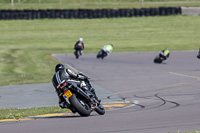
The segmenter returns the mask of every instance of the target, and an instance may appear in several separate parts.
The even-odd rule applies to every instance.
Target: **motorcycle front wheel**
[[[74,53],[74,54],[76,58],[77,59],[78,59],[80,55],[79,56],[77,49]]]
[[[81,116],[89,116],[91,112],[91,110],[88,104],[86,103],[82,100],[75,96],[77,95],[73,94],[69,99],[69,100],[71,104],[75,109]]]
[[[100,115],[104,115],[105,114],[105,110],[103,106],[100,104],[95,108],[95,111]]]
[[[154,63],[162,63],[163,60],[158,56],[156,56],[154,60]]]
[[[96,57],[99,58],[102,56],[102,51],[100,51],[97,55]]]

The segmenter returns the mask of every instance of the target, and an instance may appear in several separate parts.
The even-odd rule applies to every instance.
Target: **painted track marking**
[[[9,122],[16,122],[23,121],[32,120],[45,118],[49,118],[62,117],[73,115],[74,115],[74,114],[70,112],[65,112],[67,113],[59,113],[51,114],[39,115],[27,117],[14,119],[6,119],[0,120],[0,123]],[[129,105],[130,104],[132,103],[129,101],[116,101],[114,102],[109,102],[103,103],[103,108],[104,106],[105,110],[110,110],[122,108]]]

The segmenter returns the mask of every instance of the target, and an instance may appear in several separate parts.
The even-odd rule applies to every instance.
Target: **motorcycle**
[[[103,115],[105,114],[105,110],[100,101],[101,100],[98,100],[94,93],[92,93],[88,88],[88,91],[85,91],[79,87],[77,85],[73,80],[65,81],[63,80],[57,87],[57,88],[59,91],[61,96],[63,96],[66,101],[69,101],[72,106],[76,111],[77,112],[82,116],[88,116],[90,115],[92,111],[96,111],[99,115]],[[87,87],[91,89],[93,89],[92,85],[90,82],[88,76],[84,81]]]
[[[82,50],[80,50],[76,49],[74,53],[74,54],[77,60],[82,54]]]
[[[200,54],[199,55],[198,53],[197,58],[200,59]]]
[[[160,54],[156,56],[154,60],[154,63],[161,63],[167,59],[164,55],[163,53],[158,53]]]
[[[97,55],[97,56],[95,57],[100,58],[102,59],[108,55],[106,51],[100,50]]]
[[[197,56],[198,59],[200,59],[200,49]]]

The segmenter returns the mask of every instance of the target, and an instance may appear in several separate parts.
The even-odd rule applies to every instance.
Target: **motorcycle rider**
[[[107,56],[112,52],[113,48],[113,44],[108,44],[104,46],[101,50],[103,53],[103,55],[104,53],[106,57]]]
[[[166,60],[168,57],[169,59],[170,51],[167,49],[169,48],[166,48],[160,52],[159,56],[164,58]]]
[[[83,38],[79,38],[79,40],[75,43],[74,47],[75,51],[80,51],[80,55],[82,55],[84,49],[84,45]],[[76,58],[77,58],[77,57],[76,56]]]
[[[56,90],[59,100],[59,106],[62,108],[68,108],[74,113],[76,112],[74,108],[73,108],[69,102],[67,102],[59,92],[57,88],[57,87],[63,80],[65,81],[69,80],[72,81],[72,80],[85,91],[88,90],[93,93],[96,98],[95,90],[92,88],[87,88],[85,83],[84,81],[87,77],[80,74],[76,74],[69,69],[66,69],[65,65],[61,64],[57,64],[55,67],[55,72],[56,72],[53,77],[52,80],[53,85]]]

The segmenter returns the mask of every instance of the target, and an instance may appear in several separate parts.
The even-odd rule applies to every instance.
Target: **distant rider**
[[[169,58],[170,52],[167,47],[166,49],[162,50],[159,55],[165,59],[165,61],[168,57]]]
[[[107,56],[112,52],[113,48],[113,44],[108,44],[104,46],[101,50],[103,53],[103,55],[104,53],[106,57]]]
[[[86,90],[88,90],[84,81],[87,77],[80,74],[76,74],[69,69],[66,69],[65,65],[61,64],[57,64],[55,67],[55,72],[56,72],[53,77],[52,80],[53,86],[55,87],[59,100],[59,106],[62,108],[68,108],[74,113],[76,112],[69,102],[65,102],[67,101],[62,97],[64,96],[60,95],[59,91],[58,91],[57,87],[63,80],[65,81],[69,81],[67,80],[73,81],[80,87],[85,91]],[[89,92],[90,91],[96,96],[95,91],[94,89],[90,90],[91,88],[89,88]]]
[[[75,51],[80,51],[80,55],[82,55],[84,49],[84,45],[83,38],[79,38],[79,40],[75,43],[74,47]]]

